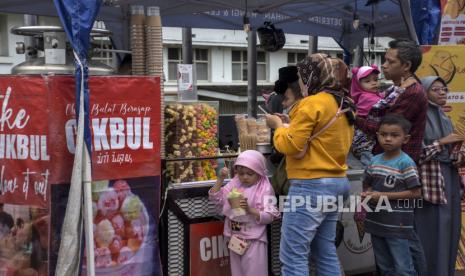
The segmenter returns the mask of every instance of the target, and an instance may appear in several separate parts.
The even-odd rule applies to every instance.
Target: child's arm
[[[399,192],[384,192],[372,191],[368,191],[364,193],[366,197],[371,197],[371,200],[377,202],[381,197],[385,197],[389,200],[406,199],[420,198],[421,196],[421,187],[416,187],[414,188]]]
[[[218,192],[221,188],[225,178],[228,176],[228,171],[227,167],[223,167],[220,172],[221,173],[217,176],[217,180],[215,184],[211,189],[210,191],[213,193],[214,193]]]
[[[372,177],[370,171],[370,167],[369,165],[365,172],[364,178],[362,184],[363,182],[362,192],[361,194],[362,198],[366,197],[366,192],[370,192],[373,190],[372,187],[371,183],[372,181]]]
[[[263,199],[263,204],[260,204],[259,209],[251,207],[247,204],[247,199],[243,199],[241,203],[241,207],[254,217],[258,224],[269,224],[275,219],[280,217],[280,214],[276,206],[276,200],[274,191],[271,189],[266,191],[264,195],[262,195]],[[271,199],[274,198],[274,201]],[[263,208],[260,207],[263,206]]]
[[[365,183],[363,186],[363,190],[361,194],[360,193],[361,198],[363,198],[367,197],[370,192],[373,192],[373,188],[370,186],[366,186]]]
[[[248,199],[246,198],[242,198],[240,203],[241,207],[242,208],[249,214],[253,215],[256,220],[259,221],[260,219],[260,213],[256,208],[250,207],[248,203]]]
[[[422,196],[421,189],[421,185],[417,169],[414,161],[410,159],[405,163],[403,165],[402,172],[399,177],[404,181],[406,190],[398,192],[381,192],[377,191],[367,192],[366,195],[371,197],[371,201],[378,201],[380,197],[384,196],[385,197],[390,200],[405,199],[421,198]]]
[[[373,191],[371,190],[373,190],[371,186],[372,185],[370,185],[367,183],[363,183],[363,192]]]
[[[249,213],[254,216],[254,218],[258,221],[260,221],[260,216],[261,218],[260,211],[259,212],[256,208],[248,207],[248,210],[246,209],[248,212]]]
[[[365,175],[363,178],[363,192],[359,195],[363,198],[367,197],[368,193],[372,192],[373,190],[373,188],[371,184],[373,180],[373,178],[371,175],[371,173],[370,164],[366,170],[365,171]]]
[[[224,180],[228,175],[228,170],[225,166],[220,172],[221,173],[217,176],[217,180],[214,186],[210,189],[209,194],[209,200],[213,201],[214,202],[218,205],[222,205],[223,203],[223,194],[229,192],[229,189],[225,187],[222,188],[222,183],[223,185]]]

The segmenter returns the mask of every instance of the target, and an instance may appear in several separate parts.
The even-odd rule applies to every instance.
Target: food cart
[[[89,120],[92,124],[93,136],[88,136],[92,149],[92,177],[94,190],[86,200],[87,210],[83,216],[87,218],[86,235],[95,234],[95,238],[88,239],[87,248],[94,246],[94,250],[74,254],[67,262],[72,263],[96,260],[86,272],[95,268],[96,274],[135,273],[147,268],[146,274],[157,274],[161,266],[158,261],[157,230],[161,175],[160,157],[164,154],[166,142],[161,134],[165,113],[162,84],[159,77],[133,77],[91,77],[89,83],[91,90]],[[74,105],[74,85],[72,76],[31,76],[7,76],[1,78],[3,102],[11,95],[10,103],[15,109],[31,116],[27,128],[11,128],[5,139],[13,143],[13,134],[25,141],[23,135],[28,135],[38,148],[47,149],[38,161],[34,155],[17,158],[14,164],[1,163],[8,166],[8,174],[2,175],[2,187],[12,194],[21,191],[14,185],[17,176],[29,175],[29,168],[42,173],[34,182],[26,177],[20,187],[24,192],[18,197],[2,195],[1,202],[21,206],[3,210],[14,212],[15,216],[29,216],[28,227],[42,231],[41,246],[47,253],[41,257],[40,275],[53,274],[57,256],[65,207],[70,206],[82,197],[67,202],[73,155],[82,137],[74,142],[73,137],[76,131],[76,111],[83,105]],[[161,243],[165,272],[169,275],[195,273],[203,263],[193,261],[215,261],[214,267],[227,268],[226,251],[220,234],[222,227],[206,198],[206,192],[211,184],[212,170],[220,157],[213,141],[205,149],[200,149],[200,156],[193,153],[189,160],[166,160],[166,171],[173,180],[165,183]],[[343,46],[350,49],[359,44],[367,29],[351,30],[352,13],[344,10],[352,1],[345,0],[323,5],[320,0],[306,3],[292,2],[284,5],[279,1],[267,1],[268,6],[262,6],[260,1],[249,1],[244,14],[242,4],[225,1],[218,11],[218,1],[203,1],[202,5],[186,2],[184,6],[175,9],[170,1],[157,1],[166,26],[241,28],[244,15],[255,29],[268,19],[276,22],[288,32],[339,37]],[[133,69],[136,74],[161,76],[160,67],[141,65],[148,60],[159,66],[162,60],[154,58],[162,50],[149,44],[143,45],[138,38],[142,33],[136,12],[128,16],[128,4],[152,5],[151,1],[117,1],[103,1],[98,17],[113,31],[115,47],[122,49],[132,46],[134,57]],[[22,0],[0,5],[0,11],[44,15],[57,15],[54,3],[44,0],[32,2]],[[270,229],[271,271],[279,273],[278,247],[279,225],[277,221]],[[403,25],[405,21],[392,19],[399,17],[398,6],[388,1],[378,3],[386,14],[381,19]],[[361,20],[369,26],[376,22],[370,16],[372,8],[360,7]],[[395,24],[381,24],[377,34],[392,34]],[[148,25],[148,36],[161,37],[160,26]],[[138,47],[152,48],[154,55],[145,56],[137,51]],[[349,172],[354,183],[359,179],[360,172]],[[203,252],[197,251],[195,240],[203,241]],[[6,159],[14,157],[11,144],[6,151]],[[252,99],[255,85],[252,78],[248,81]],[[50,47],[51,53],[62,53],[63,47]],[[17,126],[25,126],[25,115],[20,115]],[[63,17],[66,27],[77,18]],[[54,1],[66,8],[73,1]],[[314,11],[329,11],[328,16],[315,15]],[[401,0],[400,9],[405,13],[409,9]],[[137,128],[140,132],[140,143],[135,140]],[[22,91],[24,98],[15,97],[16,91]],[[207,240],[201,235],[205,231],[211,233]],[[97,11],[89,7],[88,11],[97,15]],[[205,133],[204,139],[209,139],[212,133]],[[255,50],[256,45],[250,45],[250,52]],[[129,95],[123,91],[139,91]],[[168,146],[175,152],[175,143]],[[77,242],[80,248],[80,238],[73,237]],[[37,97],[42,101],[28,101]],[[188,158],[180,151],[179,157]],[[127,135],[130,128],[134,135]],[[132,20],[128,29],[128,17]],[[407,25],[412,23],[407,16]],[[153,266],[144,266],[149,261]],[[86,4],[94,1],[80,1]],[[187,162],[187,172],[183,162]],[[196,225],[203,222],[210,224]]]

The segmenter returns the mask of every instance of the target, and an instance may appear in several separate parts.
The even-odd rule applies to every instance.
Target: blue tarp
[[[90,42],[90,34],[101,5],[101,0],[54,0],[57,11],[68,38],[84,69],[84,71],[81,70],[81,66],[77,63],[76,64],[75,79],[76,77],[76,103],[77,119],[79,116],[80,96],[81,88],[81,78],[84,78],[83,86],[84,84],[84,116],[85,120],[84,127],[84,136],[85,142],[90,154],[91,146],[91,137],[89,123],[90,123],[89,114],[89,99],[88,76],[88,72],[87,59]]]
[[[441,18],[440,0],[412,0],[411,3],[411,11],[413,20],[418,38],[420,45],[431,45],[435,44],[437,33]]]
[[[401,11],[406,2],[408,7],[409,0],[382,0],[376,1],[376,5],[365,6],[366,0],[357,0],[357,13],[360,19],[361,27],[357,31],[351,28],[354,11],[354,0],[325,0],[302,1],[294,0],[289,1],[277,0],[247,0],[247,11],[252,27],[257,27],[262,25],[264,21],[271,21],[276,27],[284,29],[285,33],[333,37],[340,42],[343,35],[353,37],[352,41],[368,35],[367,25],[374,23],[376,36],[407,37],[411,36],[404,17],[410,18],[410,11]],[[117,49],[129,49],[129,5],[160,6],[163,27],[182,27],[228,29],[242,30],[245,1],[214,0],[179,1],[165,0],[106,0],[102,6],[97,19],[103,20],[108,28],[114,33],[113,38]],[[44,15],[57,15],[49,0],[15,0],[5,4],[0,1],[0,12],[11,12]]]

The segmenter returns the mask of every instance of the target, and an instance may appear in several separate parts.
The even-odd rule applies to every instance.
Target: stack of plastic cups
[[[160,14],[159,7],[148,7],[147,12],[145,32],[146,36],[146,74],[151,75],[162,76],[163,72],[163,56],[162,33],[161,19]]]
[[[160,13],[159,7],[152,6],[147,8],[147,15],[145,23],[146,47],[146,74],[160,77],[161,95],[161,128],[164,134],[164,108],[165,110],[164,101],[163,72],[163,51],[162,28]],[[164,157],[165,155],[165,138],[162,134],[161,147],[161,156]]]
[[[145,61],[146,57],[145,46],[145,33],[144,29],[145,19],[144,6],[135,5],[131,7],[131,25],[130,29],[131,37],[132,61],[132,75],[145,75],[146,62]]]

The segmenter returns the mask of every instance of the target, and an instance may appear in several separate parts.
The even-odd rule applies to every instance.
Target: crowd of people
[[[281,161],[285,159],[285,168],[290,186],[286,196],[291,200],[297,196],[309,198],[312,206],[318,202],[318,197],[332,196],[338,200],[345,200],[349,194],[349,182],[346,176],[348,156],[350,152],[361,161],[365,169],[361,198],[368,199],[368,207],[377,207],[382,200],[390,203],[390,210],[365,211],[363,218],[366,232],[370,233],[378,275],[454,275],[461,225],[461,208],[460,203],[463,186],[457,169],[465,163],[465,152],[461,147],[464,137],[454,132],[452,123],[442,109],[446,102],[448,92],[447,83],[439,77],[432,76],[420,79],[414,74],[423,59],[419,45],[410,40],[392,40],[380,70],[376,65],[353,68],[350,80],[349,69],[342,60],[318,53],[310,55],[293,66],[279,69],[279,79],[275,84],[275,94],[269,101],[268,108],[272,114],[266,114],[267,125],[273,130],[273,145]],[[210,199],[219,205],[226,218],[224,235],[245,248],[241,251],[230,250],[232,275],[268,275],[265,225],[280,217],[276,204],[264,198],[275,194],[265,172],[265,160],[259,152],[245,151],[238,158],[235,164],[236,174],[229,184],[221,187],[227,172],[223,171],[218,177],[217,183],[210,191]],[[342,275],[335,244],[336,228],[339,212],[298,205],[289,212],[283,212],[280,245],[281,274],[285,276],[294,275],[309,275],[309,256],[314,259],[317,275]],[[242,217],[235,214],[227,198],[234,189],[240,189],[244,195],[240,204],[246,211]],[[394,84],[383,91],[379,89],[379,73]]]

